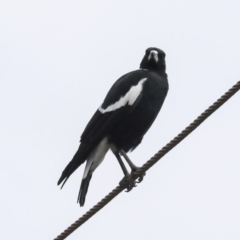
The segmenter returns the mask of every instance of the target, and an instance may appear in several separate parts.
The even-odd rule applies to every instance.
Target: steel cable
[[[198,117],[187,127],[179,134],[158,152],[148,161],[140,168],[135,172],[133,178],[136,179],[154,165],[158,161],[167,153],[172,149],[193,131],[205,120],[214,112],[220,107],[237,92],[240,88],[240,81],[239,81],[222,96],[206,110]],[[63,240],[84,223],[107,204],[120,193],[125,189],[118,186],[93,207],[80,218],[57,237],[53,240]]]

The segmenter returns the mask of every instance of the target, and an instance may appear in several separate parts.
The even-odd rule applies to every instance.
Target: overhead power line
[[[219,108],[237,92],[240,88],[240,81],[239,81],[214,103],[199,116],[187,127],[179,134],[158,152],[148,161],[140,168],[133,174],[133,179],[137,179],[141,175],[148,170],[167,153],[171,150],[192,132],[204,121],[214,112]],[[118,186],[113,190],[99,202],[81,217],[57,237],[53,240],[63,240],[84,223],[107,204],[120,193],[124,190],[122,187]]]

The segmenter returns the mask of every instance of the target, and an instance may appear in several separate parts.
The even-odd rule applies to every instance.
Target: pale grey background
[[[76,201],[83,169],[79,169],[69,180],[61,192],[56,183],[63,169],[77,149],[80,135],[88,121],[105,96],[110,87],[117,78],[129,71],[137,69],[146,48],[153,45],[164,50],[167,55],[167,72],[169,76],[170,90],[160,115],[138,149],[129,156],[140,166],[184,128],[199,114],[235,83],[240,79],[240,28],[239,1],[191,1],[141,1],[122,0],[114,1],[49,0],[45,1],[23,0],[1,1],[0,8],[0,76],[1,80],[0,93],[0,142],[1,180],[0,217],[1,239],[40,240],[54,238],[117,185],[123,174],[111,152],[94,174],[84,208],[80,208]],[[240,239],[240,153],[239,149],[240,137],[240,92],[218,111],[147,173],[145,180],[129,194],[122,193],[102,211],[71,235],[68,239],[140,239],[188,240],[213,239]]]

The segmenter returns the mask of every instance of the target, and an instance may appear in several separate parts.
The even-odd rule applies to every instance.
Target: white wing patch
[[[126,105],[126,104],[133,105],[136,100],[140,94],[142,90],[144,82],[148,79],[147,78],[143,78],[145,79],[140,80],[137,85],[131,87],[129,91],[116,102],[110,105],[105,109],[103,109],[100,105],[99,110],[102,113],[110,112],[120,108]]]

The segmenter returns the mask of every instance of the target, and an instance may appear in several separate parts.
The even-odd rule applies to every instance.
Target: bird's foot
[[[145,172],[141,174],[136,180],[137,183],[141,183],[143,180],[146,174],[146,172]],[[136,169],[132,169],[132,171],[131,175],[134,175],[135,173],[139,168],[139,167],[134,168]]]
[[[137,178],[136,182],[139,183],[141,183],[143,180],[146,174],[145,171],[141,176]]]
[[[128,192],[132,190],[134,186],[135,187],[136,187],[136,183],[135,180],[133,180],[131,175],[129,174],[125,176],[119,183],[119,184],[122,188],[127,189],[126,192]]]

